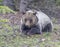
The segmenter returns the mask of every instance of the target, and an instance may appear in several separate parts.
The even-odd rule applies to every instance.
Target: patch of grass
[[[15,13],[13,14],[17,13],[9,8],[10,7],[4,6],[0,6],[0,13],[4,14],[9,13]]]
[[[3,0],[0,0],[1,3]]]
[[[60,28],[60,24],[54,24],[54,30],[59,30]]]
[[[56,0],[56,4],[60,6],[60,0]]]
[[[8,25],[9,21],[8,19],[2,19],[0,16],[0,35],[7,35],[12,34],[14,33],[10,31],[13,31],[13,29],[9,24]]]
[[[9,20],[7,19],[0,19],[0,22],[9,22]]]
[[[52,18],[52,22],[55,23],[57,22],[57,19],[56,18]]]
[[[32,36],[32,37],[27,36],[27,37],[15,36],[15,37],[11,36],[8,35],[9,37],[6,37],[4,38],[2,35],[0,40],[1,42],[0,43],[1,45],[0,46],[5,46],[5,47],[23,47],[23,46],[36,47],[36,46],[39,46],[39,47],[49,47],[50,46],[50,47],[57,47],[58,46],[59,47],[60,45],[59,44],[60,44],[60,42],[53,42],[51,39],[50,40],[46,40],[47,41],[39,42],[40,40],[39,39],[41,38],[39,37],[40,35],[34,35],[38,37],[34,37]],[[51,37],[49,36],[47,37],[47,39],[48,39],[48,37]],[[2,40],[2,39],[4,39]],[[46,36],[45,36],[46,37]],[[46,39],[46,38],[45,39]],[[5,40],[6,39],[6,40]]]
[[[57,47],[58,46],[59,47],[60,46],[60,42],[56,42],[52,41],[50,35],[47,36],[47,34],[45,32],[42,37],[42,38],[47,39],[45,41],[41,41],[41,35],[33,35],[29,37],[29,36],[22,37],[20,36],[10,36],[9,33],[6,37],[2,36],[4,35],[0,36],[0,43],[1,45],[0,46],[11,47],[24,47],[22,46],[26,47],[24,46],[35,47],[37,46],[42,47]],[[3,33],[4,33],[4,32],[3,31]],[[49,34],[50,34],[50,33],[49,32]]]

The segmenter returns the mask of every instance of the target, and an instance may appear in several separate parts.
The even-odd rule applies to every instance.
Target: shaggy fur
[[[41,34],[39,33],[43,34],[41,33],[45,31],[51,32],[53,30],[53,26],[52,22],[48,16],[42,12],[41,11],[29,10],[30,11],[26,11],[26,12],[23,16],[21,20],[21,29],[22,33],[27,34]]]

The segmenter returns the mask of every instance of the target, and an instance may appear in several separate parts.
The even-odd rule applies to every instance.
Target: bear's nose
[[[26,26],[30,27],[30,22],[28,20],[26,23]]]

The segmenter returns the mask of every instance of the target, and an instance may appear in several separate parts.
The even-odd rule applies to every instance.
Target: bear
[[[42,34],[42,32],[49,32],[53,31],[53,24],[51,20],[46,14],[41,11],[33,10],[30,10],[26,11],[23,15],[21,19],[21,29],[20,27],[21,32],[27,35],[28,34]]]

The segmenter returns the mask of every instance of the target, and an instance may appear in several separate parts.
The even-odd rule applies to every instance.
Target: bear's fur
[[[27,34],[40,34],[41,33],[42,35],[42,32],[47,31],[47,32],[51,32],[53,30],[53,26],[52,22],[48,16],[42,12],[40,11],[32,10],[28,10],[30,11],[26,11],[26,12],[21,19],[21,29],[22,33]]]

